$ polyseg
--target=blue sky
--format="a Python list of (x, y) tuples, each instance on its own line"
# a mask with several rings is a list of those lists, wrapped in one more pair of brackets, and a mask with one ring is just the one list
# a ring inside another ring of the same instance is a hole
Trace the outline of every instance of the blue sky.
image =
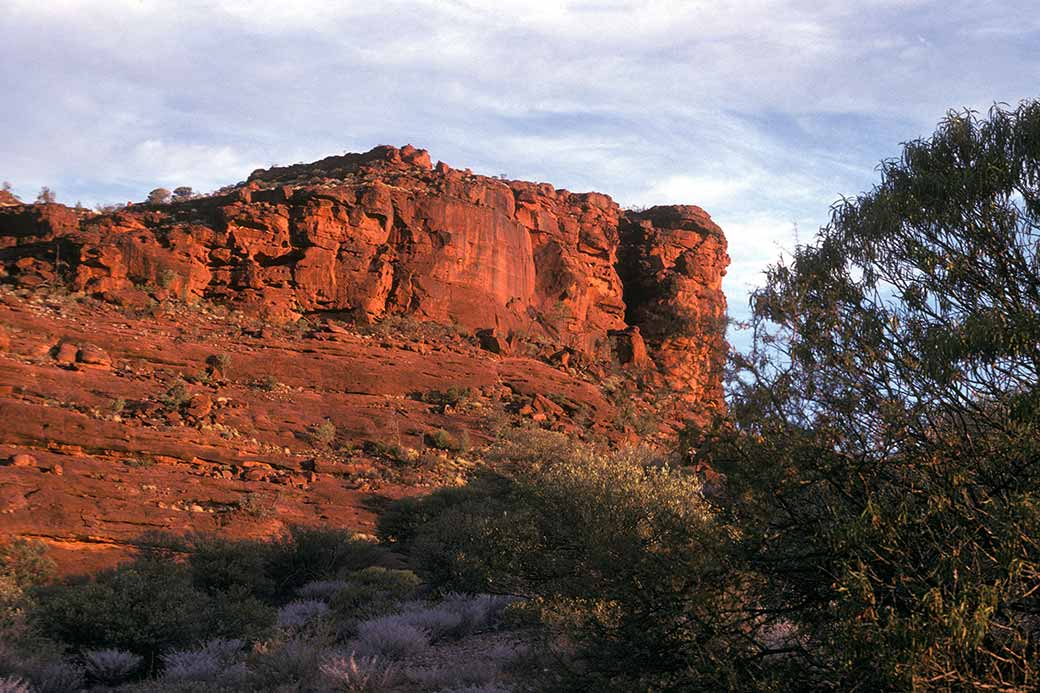
[(809, 241), (837, 198), (867, 190), (876, 181), (878, 160), (899, 154), (899, 143), (929, 134), (948, 108), (985, 108), (1038, 96), (1040, 14), (1030, 2), (733, 2), (523, 1), (205, 2), (1, 0), (0, 5), (0, 77), (5, 97), (0, 112), (0, 176), (27, 200), (46, 184), (67, 204), (141, 200), (152, 187), (187, 185), (203, 191), (244, 179), (253, 168), (315, 159), (384, 143), (427, 147), (434, 159), (487, 174), (552, 182), (556, 187), (607, 192), (624, 205), (687, 203), (702, 205), (727, 232), (733, 264), (725, 285), (733, 315), (745, 315), (748, 289), (758, 282), (762, 269), (798, 238)]

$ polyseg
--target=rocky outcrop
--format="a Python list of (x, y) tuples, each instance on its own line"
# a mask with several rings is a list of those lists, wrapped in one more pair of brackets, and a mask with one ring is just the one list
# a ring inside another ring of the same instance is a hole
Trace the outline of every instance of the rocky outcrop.
[(534, 427), (619, 443), (668, 441), (686, 418), (703, 418), (722, 405), (720, 366), (725, 351), (721, 281), (728, 260), (721, 230), (697, 207), (658, 207), (639, 213), (622, 211), (607, 195), (561, 191), (547, 184), (493, 179), (432, 162), (423, 149), (379, 147), (369, 152), (253, 172), (246, 182), (211, 196), (99, 213), (51, 204), (0, 206), (0, 543), (8, 535), (42, 538), (56, 551), (66, 571), (104, 564), (145, 543), (150, 532), (220, 532), (229, 536), (266, 536), (289, 524), (329, 524), (368, 530), (379, 504), (422, 487), (458, 483), (487, 445), (504, 431)]
[(21, 205), (22, 201), (7, 189), (0, 189), (0, 206), (17, 205)]
[(73, 289), (131, 305), (147, 302), (147, 295), (227, 303), (282, 323), (306, 314), (340, 315), (364, 323), (399, 314), (475, 330), (537, 338), (602, 359), (610, 354), (610, 332), (637, 326), (643, 330), (651, 363), (673, 389), (685, 391), (690, 401), (721, 401), (717, 366), (725, 351), (721, 323), (726, 311), (720, 284), (727, 262), (724, 236), (703, 211), (695, 207), (657, 207), (642, 213), (623, 212), (606, 194), (561, 191), (548, 184), (494, 179), (432, 162), (425, 150), (382, 146), (365, 153), (329, 157), (318, 162), (254, 171), (247, 181), (226, 194), (162, 205), (135, 205), (112, 214), (95, 215), (51, 204), (0, 208), (0, 255), (7, 273), (26, 286), (66, 280)]
[(729, 262), (726, 241), (722, 231), (701, 208), (694, 206), (657, 206), (642, 212), (631, 212), (622, 217), (619, 273), (623, 282), (627, 322), (639, 327), (655, 362), (670, 388), (688, 401), (702, 403), (707, 409), (722, 404), (722, 372), (726, 351), (725, 335), (726, 305), (721, 283)]

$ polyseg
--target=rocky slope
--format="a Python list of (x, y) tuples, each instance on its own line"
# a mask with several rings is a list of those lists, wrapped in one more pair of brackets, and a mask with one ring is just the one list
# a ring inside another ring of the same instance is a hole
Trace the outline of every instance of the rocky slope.
[(383, 147), (306, 164), (255, 171), (246, 182), (209, 196), (100, 214), (54, 205), (0, 205), (0, 461), (0, 533), (41, 537), (53, 545), (71, 568), (106, 562), (145, 542), (150, 531), (221, 531), (239, 535), (271, 533), (290, 521), (367, 528), (382, 499), (463, 478), (488, 442), (523, 425), (616, 442), (666, 440), (686, 418), (701, 419), (720, 406), (725, 304), (720, 285), (728, 260), (723, 232), (697, 207), (657, 207), (638, 213), (623, 211), (605, 194), (560, 191), (547, 184), (498, 180), (432, 163), (423, 149)]

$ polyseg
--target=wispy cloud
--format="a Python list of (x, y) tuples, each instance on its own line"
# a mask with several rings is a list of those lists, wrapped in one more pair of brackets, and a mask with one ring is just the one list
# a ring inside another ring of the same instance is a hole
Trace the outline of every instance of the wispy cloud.
[(706, 207), (728, 231), (734, 264), (726, 284), (735, 313), (745, 304), (746, 286), (775, 255), (772, 249), (791, 245), (794, 222), (807, 240), (839, 195), (857, 193), (873, 184), (877, 160), (897, 154), (899, 142), (927, 134), (949, 107), (986, 108), (995, 101), (1013, 102), (1036, 95), (1035, 75), (1040, 71), (1040, 25), (1031, 3), (894, 0), (872, 2), (765, 0), (721, 3), (704, 0), (503, 0), (431, 0), (367, 2), (237, 0), (161, 3), (144, 0), (8, 0), (0, 17), (0, 76), (5, 86), (0, 171), (24, 197), (49, 184), (67, 201), (140, 200), (152, 187), (185, 184), (206, 189), (241, 179), (255, 166), (304, 160), (385, 143), (427, 146), (435, 157), (480, 171), (546, 180), (571, 189), (601, 189), (627, 205), (686, 201)]

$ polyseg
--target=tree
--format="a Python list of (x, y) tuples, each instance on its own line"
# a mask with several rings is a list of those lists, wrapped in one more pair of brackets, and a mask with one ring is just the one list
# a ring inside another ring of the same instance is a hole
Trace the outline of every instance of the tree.
[(189, 186), (181, 186), (174, 189), (172, 194), (174, 201), (179, 201), (190, 200), (194, 195), (193, 189)]
[(169, 202), (172, 193), (167, 189), (163, 188), (157, 188), (148, 193), (147, 202), (150, 204), (163, 204)]
[(55, 202), (56, 197), (53, 191), (48, 186), (42, 186), (36, 200), (36, 204), (50, 204)]
[(748, 597), (751, 631), (763, 643), (768, 633), (785, 632), (783, 660), (797, 673), (787, 685), (817, 690), (1023, 690), (1040, 685), (1040, 288), (1040, 101), (1013, 108), (994, 107), (985, 120), (970, 112), (949, 114), (931, 138), (905, 144), (901, 157), (881, 163), (881, 181), (871, 192), (840, 202), (814, 242), (767, 271), (767, 285), (752, 296), (754, 348), (738, 359), (730, 429), (717, 434), (713, 463), (727, 478), (717, 504), (734, 529), (746, 567), (759, 578)]

